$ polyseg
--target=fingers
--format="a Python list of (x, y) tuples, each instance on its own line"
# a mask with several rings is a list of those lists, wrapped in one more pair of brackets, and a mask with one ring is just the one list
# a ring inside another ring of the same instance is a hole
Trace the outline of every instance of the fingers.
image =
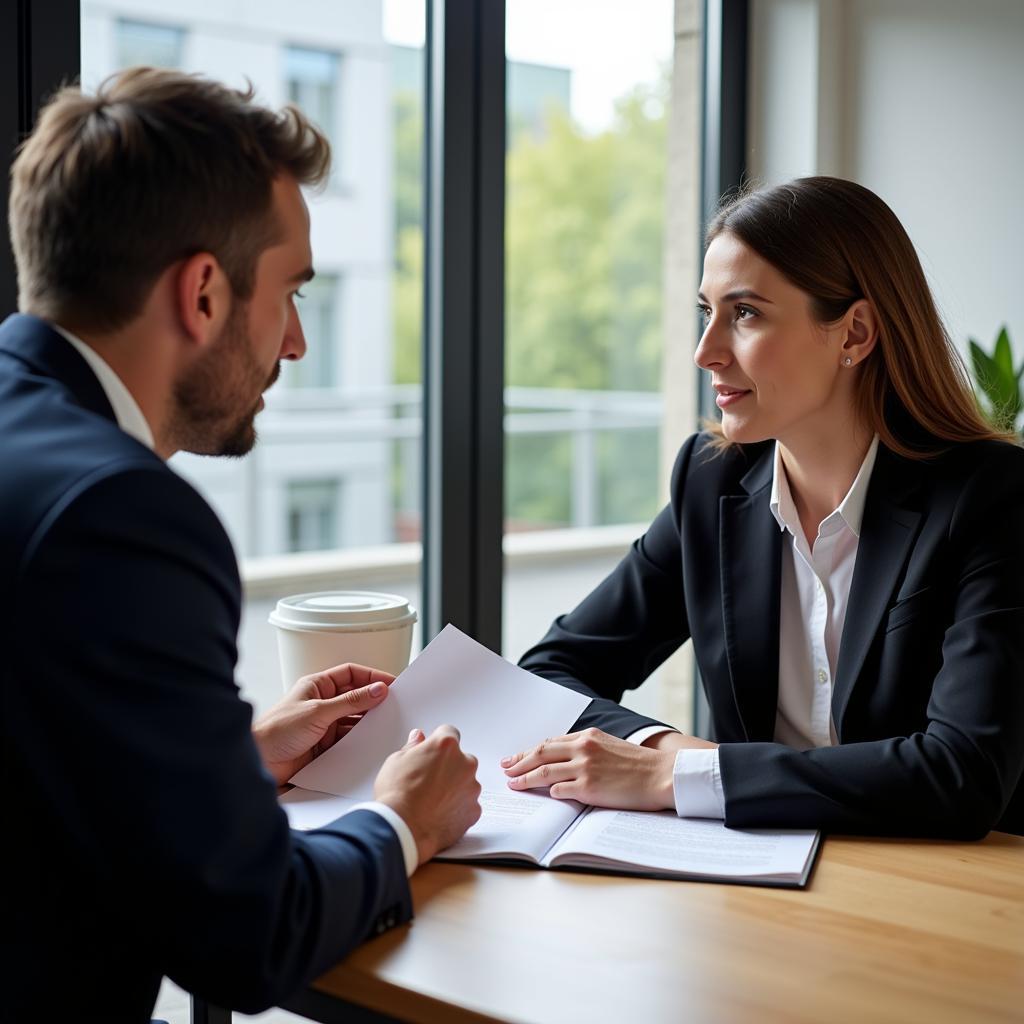
[(454, 725), (446, 724), (441, 724), (431, 734), (430, 741), (437, 743), (450, 743), (453, 739), (456, 746), (461, 742), (461, 735), (459, 730)]
[(553, 744), (561, 744), (581, 739), (586, 736), (588, 732), (575, 732), (560, 736), (546, 739), (535, 747), (501, 759), (500, 763), (502, 767), (507, 769), (516, 765), (525, 758), (547, 749)]
[(544, 764), (524, 774), (509, 778), (507, 785), (516, 791), (547, 787), (560, 783), (573, 782), (577, 780), (578, 768), (572, 761), (553, 764)]
[(316, 713), (319, 720), (332, 722), (343, 717), (368, 711), (382, 703), (388, 692), (388, 683), (378, 680), (360, 688), (348, 690), (330, 698), (321, 700), (318, 705)]
[(317, 688), (323, 698), (333, 697), (344, 692), (366, 687), (376, 681), (382, 682), (386, 685), (390, 685), (396, 677), (386, 672), (358, 664), (347, 663), (329, 668), (314, 674), (311, 678), (315, 680)]
[[(433, 746), (448, 744), (458, 746), (461, 738), (459, 731), (456, 727), (447, 724), (439, 726), (431, 733), (430, 742)], [(400, 749), (407, 750), (427, 741), (425, 735), (421, 729), (415, 728), (410, 731), (406, 744)]]
[(502, 759), (501, 764), (508, 776), (517, 776), (543, 765), (569, 761), (575, 754), (574, 741), (573, 737), (562, 737), (552, 740), (546, 740), (531, 750), (517, 755), (515, 757)]
[(571, 781), (553, 784), (549, 790), (549, 795), (556, 799), (578, 800), (582, 802), (586, 802), (585, 794), (583, 793), (581, 784), (577, 781)]

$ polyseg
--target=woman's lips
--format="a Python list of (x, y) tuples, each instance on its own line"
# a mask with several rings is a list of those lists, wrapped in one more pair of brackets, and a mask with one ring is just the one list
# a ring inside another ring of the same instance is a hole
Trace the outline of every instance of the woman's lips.
[(722, 387), (716, 387), (717, 396), (716, 403), (718, 407), (724, 409), (743, 399), (752, 392), (748, 389), (738, 389)]

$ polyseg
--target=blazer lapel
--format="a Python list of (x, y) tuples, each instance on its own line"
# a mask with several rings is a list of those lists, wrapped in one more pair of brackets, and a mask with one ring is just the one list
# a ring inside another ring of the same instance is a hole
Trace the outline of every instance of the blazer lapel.
[(11, 314), (0, 326), (0, 350), (13, 355), (35, 370), (60, 381), (70, 390), (79, 404), (90, 411), (116, 422), (115, 414), (99, 381), (87, 363), (74, 347), (44, 320), (29, 314)]
[(833, 718), (841, 742), (842, 736), (842, 720), (854, 686), (912, 547), (921, 518), (920, 512), (906, 506), (906, 500), (919, 484), (920, 468), (913, 460), (904, 459), (880, 445), (866, 500), (848, 606), (840, 647), (832, 703)]
[(747, 494), (720, 497), (720, 560), (725, 646), (735, 701), (748, 741), (770, 741), (774, 733), (778, 685), (780, 602), (782, 534), (769, 508), (774, 446), (769, 446), (741, 482)]

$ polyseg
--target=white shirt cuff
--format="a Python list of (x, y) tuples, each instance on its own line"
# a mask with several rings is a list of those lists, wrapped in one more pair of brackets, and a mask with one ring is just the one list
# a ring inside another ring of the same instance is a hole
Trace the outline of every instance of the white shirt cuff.
[(664, 726), (659, 725), (644, 727), (626, 737), (627, 741), (636, 745), (641, 745), (648, 738), (665, 733), (678, 731)]
[(673, 772), (673, 788), (677, 814), (682, 817), (698, 817), (724, 819), (725, 815), (724, 791), (721, 780), (719, 752), (717, 748), (683, 749), (677, 752)]
[(400, 842), (404, 858), (407, 876), (412, 876), (419, 864), (419, 858), (417, 846), (412, 833), (405, 821), (396, 811), (389, 806), (375, 801), (366, 801), (358, 804), (349, 809), (348, 813), (358, 810), (368, 810), (378, 814), (392, 827)]

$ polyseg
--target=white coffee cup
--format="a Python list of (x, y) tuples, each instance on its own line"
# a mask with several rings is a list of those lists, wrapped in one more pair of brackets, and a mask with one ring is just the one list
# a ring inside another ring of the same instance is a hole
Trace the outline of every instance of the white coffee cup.
[(362, 591), (329, 591), (294, 595), (280, 599), (268, 620), (278, 631), (278, 646), (284, 690), (288, 690), (298, 678), (344, 663), (362, 664), (397, 676), (409, 664), (413, 627), (418, 615), (407, 600), (397, 595)]

